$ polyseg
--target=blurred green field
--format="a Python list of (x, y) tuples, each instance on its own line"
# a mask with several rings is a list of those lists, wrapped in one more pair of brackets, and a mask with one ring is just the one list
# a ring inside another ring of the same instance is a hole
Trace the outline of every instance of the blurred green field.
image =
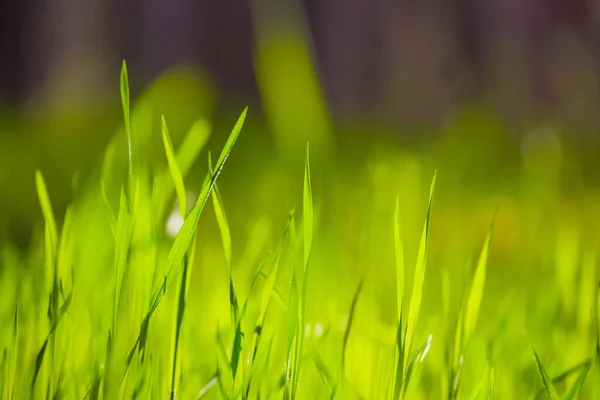
[[(305, 94), (286, 106), (267, 100), (265, 120), (257, 112), (213, 115), (214, 103), (201, 78), (180, 72), (168, 75), (133, 100), (130, 114), (128, 86), (122, 75), (121, 92), (125, 110), (105, 109), (84, 116), (76, 111), (3, 122), (6, 129), (20, 132), (1, 136), (0, 286), (0, 398), (370, 398), (448, 399), (591, 398), (600, 397), (600, 368), (596, 250), (598, 246), (600, 219), (596, 148), (569, 143), (560, 124), (547, 127), (509, 125), (481, 106), (462, 110), (438, 128), (413, 127), (414, 135), (403, 135), (358, 122), (335, 133), (321, 105), (299, 112), (316, 94)], [(187, 215), (181, 232), (181, 212)]]

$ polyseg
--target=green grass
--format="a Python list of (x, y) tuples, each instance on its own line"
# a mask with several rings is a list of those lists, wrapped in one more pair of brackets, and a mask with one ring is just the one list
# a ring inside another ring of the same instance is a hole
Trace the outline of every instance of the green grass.
[[(302, 149), (290, 144), (290, 160), (304, 156), (304, 166), (270, 158), (253, 140), (245, 108), (229, 132), (199, 117), (184, 127), (170, 124), (172, 116), (130, 101), (126, 63), (120, 72), (124, 126), (106, 149), (100, 169), (73, 188), (72, 203), (65, 209), (56, 206), (53, 187), (42, 169), (31, 177), (39, 205), (38, 223), (31, 247), (25, 251), (3, 242), (0, 257), (0, 399), (41, 398), (110, 399), (115, 398), (246, 399), (379, 398), (392, 399), (593, 398), (600, 394), (600, 335), (598, 331), (597, 236), (593, 230), (599, 214), (593, 206), (557, 193), (555, 176), (524, 162), (525, 173), (503, 193), (482, 194), (456, 181), (457, 167), (443, 162), (443, 153), (409, 154), (388, 143), (362, 149), (369, 156), (350, 161), (348, 171), (336, 166), (349, 162), (341, 153), (335, 158), (316, 140)], [(182, 225), (174, 238), (165, 229), (168, 219), (181, 216)], [(214, 163), (210, 153), (216, 145), (223, 149)]]

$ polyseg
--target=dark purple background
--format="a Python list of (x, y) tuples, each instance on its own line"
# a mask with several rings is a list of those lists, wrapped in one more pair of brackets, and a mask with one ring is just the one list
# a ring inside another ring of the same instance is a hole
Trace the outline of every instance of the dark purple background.
[[(331, 107), (337, 113), (356, 113), (367, 115), (394, 114), (397, 118), (436, 119), (466, 101), (484, 99), (505, 112), (520, 114), (564, 108), (574, 98), (583, 96), (591, 111), (598, 104), (596, 84), (600, 51), (600, 6), (596, 0), (302, 0), (300, 5), (311, 31), (318, 71)], [(241, 96), (258, 100), (252, 60), (254, 37), (253, 15), (260, 13), (268, 23), (285, 25), (290, 19), (281, 0), (19, 0), (0, 2), (0, 99), (9, 107), (17, 107), (43, 93), (56, 82), (54, 72), (76, 60), (88, 60), (71, 79), (74, 85), (84, 87), (91, 97), (113, 92), (121, 58), (127, 58), (134, 91), (143, 87), (171, 65), (186, 62), (203, 67), (215, 82), (224, 100)]]

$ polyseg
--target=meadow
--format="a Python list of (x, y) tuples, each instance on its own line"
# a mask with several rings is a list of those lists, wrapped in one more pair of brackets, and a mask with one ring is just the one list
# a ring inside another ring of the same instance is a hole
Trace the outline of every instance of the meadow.
[(336, 147), (319, 135), (279, 144), (287, 154), (279, 159), (256, 127), (247, 124), (252, 108), (230, 118), (226, 129), (200, 116), (175, 136), (168, 115), (131, 100), (125, 63), (121, 77), (122, 125), (103, 151), (100, 166), (82, 179), (73, 171), (69, 206), (58, 208), (43, 168), (26, 178), (37, 194), (36, 204), (34, 233), (26, 251), (5, 240), (0, 259), (0, 398), (98, 398), (363, 399), (555, 399), (600, 398), (600, 347), (597, 264), (599, 210), (590, 152), (570, 148), (551, 128), (537, 128), (523, 142), (507, 139), (502, 132), (490, 137), (477, 136), (480, 125), (500, 132), (499, 124), (473, 114), (449, 127), (450, 134), (418, 146), (400, 143), (392, 137), (349, 135)]

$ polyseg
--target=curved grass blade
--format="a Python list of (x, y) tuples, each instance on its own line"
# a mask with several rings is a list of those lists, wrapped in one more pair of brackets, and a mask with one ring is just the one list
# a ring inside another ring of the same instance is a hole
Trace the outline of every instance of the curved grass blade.
[[(48, 193), (46, 184), (42, 174), (39, 170), (36, 170), (36, 186), (40, 205), (45, 222), (45, 239), (44, 243), (45, 261), (45, 269), (47, 289), (53, 292), (53, 286), (56, 282), (56, 263), (58, 240), (58, 236), (56, 223), (52, 208), (51, 202)], [(51, 311), (56, 313), (56, 307)]]
[(396, 281), (397, 305), (398, 321), (401, 321), (402, 306), (404, 295), (405, 266), (404, 261), (404, 253), (401, 228), (400, 217), (399, 200), (397, 196), (394, 215), (394, 243), (396, 266)]
[(433, 193), (434, 191), (437, 173), (437, 170), (434, 174), (430, 187), (429, 200), (425, 224), (421, 238), (418, 253), (414, 276), (413, 287), (407, 317), (407, 323), (404, 344), (404, 371), (408, 365), (413, 338), (416, 330), (422, 299), (422, 291), (426, 268), (427, 252), (431, 214)]
[(409, 364), (407, 368), (406, 375), (406, 381), (404, 385), (405, 394), (407, 389), (410, 382), (411, 377), (418, 363), (422, 363), (425, 359), (429, 351), (431, 344), (433, 335), (431, 333), (422, 345), (417, 352)]
[(13, 320), (13, 327), (11, 343), (11, 350), (8, 368), (8, 377), (7, 396), (9, 399), (13, 399), (15, 395), (16, 386), (17, 369), (19, 349), (19, 341), (18, 343), (19, 335), (19, 302), (18, 300), (15, 308)]
[(218, 375), (214, 375), (205, 386), (201, 389), (196, 398), (196, 400), (200, 400), (206, 396), (209, 392), (217, 383), (218, 379)]
[(42, 211), (45, 222), (49, 228), (51, 244), (54, 248), (57, 244), (58, 237), (56, 224), (50, 199), (48, 193), (46, 184), (42, 174), (39, 170), (36, 170), (36, 185), (39, 201)]
[(175, 188), (177, 198), (179, 203), (180, 211), (182, 218), (185, 218), (187, 211), (187, 200), (185, 188), (182, 175), (177, 162), (172, 144), (166, 121), (164, 115), (161, 116), (162, 130), (162, 138), (170, 172)]
[(310, 146), (307, 142), (305, 161), (303, 193), (303, 226), (304, 248), (303, 266), (304, 268), (303, 278), (301, 284), (301, 293), (299, 305), (299, 312), (296, 339), (294, 345), (294, 366), (292, 378), (291, 399), (295, 399), (300, 372), (300, 360), (302, 356), (302, 352), (304, 339), (304, 329), (308, 282), (309, 264), (312, 248), (314, 225), (314, 216), (311, 179), (310, 162)]
[(490, 384), (489, 380), (491, 376), (491, 370), (492, 368), (490, 363), (488, 362), (485, 369), (482, 373), (478, 383), (474, 389), (470, 397), (470, 400), (478, 400), (481, 396), (484, 391), (486, 385), (486, 381), (488, 381), (488, 388)]
[(303, 219), (304, 241), (304, 266), (305, 270), (308, 269), (308, 265), (312, 249), (312, 245), (314, 224), (314, 217), (311, 180), (310, 163), (310, 155), (309, 144), (307, 144), (306, 151), (303, 194)]
[(59, 310), (43, 343), (40, 349), (37, 353), (35, 360), (35, 364), (31, 381), (30, 388), (30, 394), (29, 398), (31, 398), (35, 384), (43, 362), (47, 347), (59, 323), (68, 310), (70, 306), (72, 298), (73, 292), (71, 292), (66, 298), (64, 302)]
[(586, 362), (577, 378), (576, 382), (573, 385), (569, 391), (562, 400), (572, 400), (576, 398), (584, 383), (588, 373), (592, 365), (591, 359), (587, 362)]
[[(175, 155), (175, 159), (182, 176), (185, 176), (200, 152), (205, 145), (210, 134), (211, 126), (207, 121), (199, 118), (192, 126), (183, 140)], [(153, 194), (153, 203), (155, 208), (156, 220), (162, 220), (165, 207), (173, 192), (174, 186), (169, 167), (156, 178)]]
[(329, 370), (320, 356), (318, 352), (315, 352), (313, 358), (314, 363), (317, 370), (320, 376), (324, 383), (327, 387), (330, 393), (329, 399), (334, 399), (335, 397), (337, 388), (336, 387), (335, 381), (332, 375)]
[(466, 345), (475, 327), (479, 313), (483, 291), (485, 284), (487, 264), (488, 255), (493, 231), (496, 217), (498, 209), (496, 209), (491, 224), (478, 260), (471, 288), (466, 305), (465, 328), (463, 340)]
[(204, 184), (197, 201), (185, 221), (175, 240), (167, 257), (167, 268), (162, 280), (162, 285), (155, 290), (152, 297), (151, 305), (140, 326), (140, 331), (129, 353), (123, 378), (126, 375), (136, 350), (141, 345), (142, 339), (146, 334), (151, 319), (165, 295), (167, 290), (176, 274), (183, 265), (183, 260), (195, 235), (197, 223), (227, 158), (240, 133), (247, 114), (247, 107), (241, 114), (232, 131), (221, 153), (216, 165), (214, 173), (210, 177)]
[(123, 59), (120, 76), (120, 90), (124, 119), (125, 128), (128, 146), (128, 165), (129, 187), (129, 197), (130, 201), (133, 201), (133, 192), (134, 188), (133, 181), (133, 151), (131, 127), (130, 110), (130, 101), (129, 82), (126, 61)]
[[(555, 385), (559, 384), (563, 382), (575, 374), (579, 372), (579, 377), (584, 376), (584, 378), (587, 373), (586, 368), (589, 368), (588, 364), (592, 365), (593, 361), (590, 357), (582, 362), (570, 368), (556, 376), (552, 378), (552, 384)], [(536, 399), (541, 398), (544, 394), (546, 388), (542, 388), (536, 395)], [(574, 384), (573, 388), (576, 386)]]
[(349, 313), (348, 320), (345, 331), (344, 331), (342, 351), (342, 372), (345, 372), (346, 352), (347, 346), (349, 338), (353, 323), (356, 307), (360, 293), (361, 292), (364, 280), (362, 278), (357, 287), (352, 300)]
[(531, 345), (531, 347), (538, 370), (542, 379), (545, 390), (551, 400), (560, 400), (560, 397), (558, 395), (550, 377), (543, 366), (535, 349)]
[(4, 390), (5, 386), (9, 383), (7, 379), (6, 378), (6, 373), (8, 361), (8, 349), (4, 348), (2, 352), (2, 357), (0, 361), (0, 397), (4, 399)]

